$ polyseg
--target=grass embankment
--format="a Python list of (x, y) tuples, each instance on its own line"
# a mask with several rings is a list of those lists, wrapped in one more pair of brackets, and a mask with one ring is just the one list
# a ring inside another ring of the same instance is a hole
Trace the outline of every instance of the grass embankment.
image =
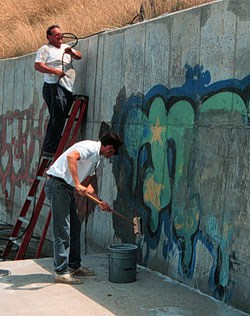
[(48, 0), (44, 1), (24, 0), (4, 0), (1, 5), (0, 20), (0, 39), (2, 44), (0, 51), (0, 58), (8, 58), (23, 55), (37, 50), (43, 44), (47, 42), (45, 34), (47, 27), (53, 24), (59, 24), (64, 32), (74, 33), (81, 38), (109, 29), (118, 28), (133, 23), (139, 22), (140, 17), (139, 15), (141, 6), (143, 3), (144, 11), (144, 19), (150, 19), (165, 13), (168, 13), (210, 2), (214, 0), (90, 0), (69, 0)]

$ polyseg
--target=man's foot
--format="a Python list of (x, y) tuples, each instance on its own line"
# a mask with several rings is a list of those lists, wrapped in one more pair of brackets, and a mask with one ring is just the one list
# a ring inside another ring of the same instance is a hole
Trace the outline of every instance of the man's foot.
[(11, 274), (10, 270), (4, 270), (0, 269), (0, 276), (6, 276), (10, 274)]
[(82, 267), (76, 268), (78, 269), (73, 269), (69, 268), (69, 270), (71, 273), (71, 275), (82, 276), (91, 276), (95, 275), (95, 272), (92, 270), (86, 267), (80, 266)]
[(62, 275), (55, 273), (55, 275), (54, 282), (56, 283), (73, 284), (82, 284), (82, 281), (80, 279), (76, 278), (73, 277), (71, 273), (62, 274)]

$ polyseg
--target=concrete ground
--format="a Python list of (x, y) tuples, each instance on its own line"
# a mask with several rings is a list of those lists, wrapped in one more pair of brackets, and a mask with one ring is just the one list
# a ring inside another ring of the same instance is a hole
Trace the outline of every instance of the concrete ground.
[(83, 256), (83, 264), (95, 270), (96, 275), (91, 277), (83, 277), (83, 284), (77, 285), (54, 284), (53, 279), (53, 258), (35, 259), (29, 259), (18, 261), (0, 261), (0, 271), (9, 270), (11, 274), (4, 276), (2, 272), (0, 279), (0, 316), (28, 315), (36, 316), (40, 315), (45, 316), (75, 316), (79, 315), (84, 316), (145, 316), (235, 316), (249, 315), (224, 304), (198, 292), (186, 286), (180, 284), (161, 274), (140, 266), (137, 267), (136, 281), (131, 283), (113, 283), (109, 281), (109, 263), (108, 254), (100, 254)]

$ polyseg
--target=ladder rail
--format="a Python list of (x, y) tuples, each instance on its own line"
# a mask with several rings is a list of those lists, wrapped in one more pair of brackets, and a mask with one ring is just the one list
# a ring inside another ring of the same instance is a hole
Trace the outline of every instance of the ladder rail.
[[(77, 132), (79, 128), (84, 114), (88, 103), (88, 100), (80, 100), (82, 101), (80, 105), (79, 103), (80, 108), (80, 112), (78, 118), (75, 129), (73, 133), (72, 138), (70, 142), (70, 146), (76, 141), (77, 133)], [(46, 223), (43, 230), (41, 238), (39, 242), (37, 251), (35, 257), (36, 258), (40, 258), (41, 253), (44, 243), (47, 233), (51, 219), (52, 215), (50, 210), (47, 217)], [(70, 122), (69, 125), (66, 126), (65, 129), (70, 128), (72, 122)]]
[[(60, 156), (64, 149), (66, 144), (65, 145), (64, 139), (68, 139), (69, 136), (75, 121), (76, 116), (80, 108), (80, 111), (83, 104), (82, 100), (76, 100), (75, 102), (75, 106), (73, 107), (69, 118), (65, 126), (63, 133), (63, 138), (61, 138), (61, 139), (54, 157), (53, 161), (54, 161)], [(78, 125), (77, 123), (77, 128), (79, 128), (80, 124)], [(77, 131), (76, 134), (77, 136)], [(87, 100), (86, 101), (87, 103)]]
[(76, 140), (77, 134), (77, 132), (79, 128), (85, 112), (87, 106), (87, 102), (85, 101), (83, 101), (81, 105), (81, 110), (79, 114), (78, 120), (76, 124), (76, 127), (73, 133), (71, 143), (70, 141), (70, 146), (74, 144)]
[(16, 255), (15, 260), (18, 260), (23, 259), (24, 256), (26, 252), (28, 245), (33, 234), (34, 229), (36, 225), (37, 221), (41, 211), (45, 197), (44, 186), (37, 202), (36, 206), (35, 211), (32, 216), (27, 230), (26, 231), (26, 232), (19, 248)]
[[(24, 219), (30, 207), (31, 203), (37, 192), (40, 182), (44, 177), (44, 173), (47, 167), (57, 159), (65, 149), (68, 140), (70, 140), (70, 146), (75, 142), (80, 125), (88, 104), (88, 97), (84, 96), (84, 98), (78, 98), (75, 100), (68, 119), (65, 125), (57, 150), (53, 159), (47, 158), (44, 157), (39, 167), (35, 178), (29, 191), (20, 213), (2, 255), (4, 259), (7, 258), (15, 241), (22, 239), (14, 260), (19, 260), (24, 258), (26, 252), (41, 211), (44, 204), (45, 197), (45, 182), (43, 185), (38, 199), (35, 206), (27, 227), (21, 237), (18, 237), (18, 234), (24, 221)], [(36, 258), (40, 257), (42, 249), (50, 222), (51, 218), (51, 210), (49, 210), (45, 224), (35, 257)], [(72, 132), (72, 128), (76, 120), (76, 124)], [(72, 134), (70, 139), (71, 132)]]
[[(39, 180), (35, 179), (29, 191), (26, 199), (21, 210), (18, 218), (21, 217), (25, 217), (31, 204), (32, 200), (30, 197), (34, 197), (34, 193), (35, 194), (37, 189), (40, 182)], [(17, 219), (16, 223), (14, 226), (10, 236), (14, 238), (17, 240), (21, 239), (23, 235), (25, 232), (20, 236), (18, 238), (18, 234), (21, 228), (23, 223), (21, 220)], [(8, 256), (11, 249), (12, 248), (13, 240), (14, 239), (10, 240), (9, 239), (2, 255), (4, 259)], [(48, 162), (48, 159), (44, 159), (38, 169), (37, 174), (40, 174), (41, 172), (46, 166)]]
[(35, 259), (40, 258), (43, 247), (47, 233), (51, 219), (52, 216), (51, 209), (50, 209), (48, 214), (44, 228), (42, 233), (41, 238), (39, 242), (37, 250), (35, 255)]

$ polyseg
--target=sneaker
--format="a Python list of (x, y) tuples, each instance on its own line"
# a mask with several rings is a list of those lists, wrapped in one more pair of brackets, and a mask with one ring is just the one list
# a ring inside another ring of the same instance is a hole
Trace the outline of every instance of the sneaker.
[(71, 275), (82, 276), (91, 276), (95, 275), (95, 272), (92, 270), (86, 267), (80, 266), (82, 267), (80, 267), (76, 269), (69, 268), (69, 270), (71, 273)]
[(62, 274), (62, 275), (55, 273), (55, 275), (54, 282), (56, 283), (73, 284), (82, 284), (82, 281), (80, 279), (76, 278), (73, 277), (70, 273)]

